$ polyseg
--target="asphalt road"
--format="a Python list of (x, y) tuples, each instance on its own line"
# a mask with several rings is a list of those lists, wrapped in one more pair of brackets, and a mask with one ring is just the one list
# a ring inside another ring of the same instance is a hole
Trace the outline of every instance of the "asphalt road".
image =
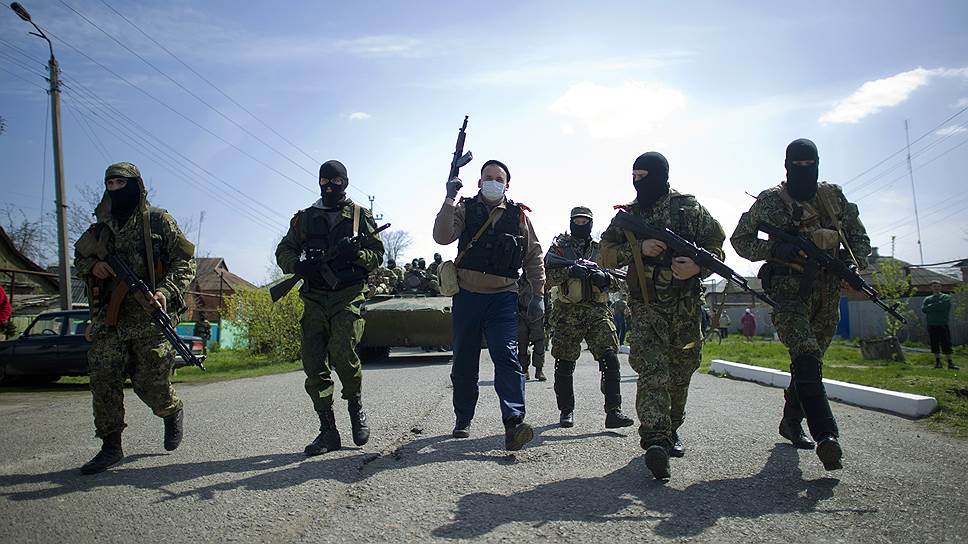
[[(297, 373), (178, 388), (186, 404), (186, 442), (171, 455), (162, 449), (162, 423), (126, 389), (129, 426), (124, 435), (125, 462), (103, 474), (82, 477), (76, 469), (96, 453), (99, 443), (93, 436), (89, 393), (13, 393), (0, 395), (0, 542), (284, 542), (295, 541), (354, 542), (435, 540), (600, 542), (604, 541), (957, 542), (968, 539), (967, 442), (926, 431), (920, 423), (834, 403), (843, 434), (845, 470), (825, 473), (813, 452), (801, 452), (783, 444), (775, 432), (782, 399), (780, 390), (703, 375), (694, 376), (684, 437), (688, 451), (684, 459), (673, 460), (673, 479), (666, 485), (652, 480), (645, 468), (635, 432), (605, 432), (596, 365), (585, 352), (576, 375), (578, 406), (576, 428), (559, 429), (551, 382), (528, 382), (528, 421), (536, 427), (537, 438), (521, 452), (504, 452), (500, 419), (486, 354), (482, 366), (482, 393), (471, 439), (456, 440), (449, 437), (453, 422), (446, 360), (414, 358), (365, 367), (365, 399), (374, 433), (368, 446), (352, 448), (344, 402), (338, 404), (338, 424), (351, 448), (307, 460), (301, 453), (318, 426)], [(623, 382), (626, 411), (633, 412), (634, 374), (624, 363)]]

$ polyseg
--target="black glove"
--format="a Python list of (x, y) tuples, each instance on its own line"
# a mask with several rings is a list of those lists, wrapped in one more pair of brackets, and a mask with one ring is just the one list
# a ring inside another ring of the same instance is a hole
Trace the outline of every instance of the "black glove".
[(582, 266), (576, 265), (571, 265), (568, 269), (568, 276), (571, 278), (584, 279), (588, 276), (589, 272), (587, 268)]
[(294, 273), (304, 278), (314, 277), (319, 274), (319, 268), (318, 264), (312, 261), (302, 260), (296, 263), (294, 267)]
[(456, 199), (460, 189), (462, 188), (462, 183), (460, 179), (456, 177), (445, 183), (446, 191), (446, 197), (452, 199)]
[(341, 258), (348, 261), (352, 261), (357, 259), (357, 256), (361, 248), (360, 242), (348, 237), (339, 240), (335, 247), (336, 255)]
[(611, 282), (609, 277), (607, 273), (601, 270), (595, 270), (589, 275), (589, 279), (592, 285), (598, 288), (599, 290), (604, 291), (608, 288)]
[(786, 242), (775, 242), (770, 251), (771, 256), (786, 262), (792, 262), (798, 260), (800, 257), (800, 249), (794, 244)]

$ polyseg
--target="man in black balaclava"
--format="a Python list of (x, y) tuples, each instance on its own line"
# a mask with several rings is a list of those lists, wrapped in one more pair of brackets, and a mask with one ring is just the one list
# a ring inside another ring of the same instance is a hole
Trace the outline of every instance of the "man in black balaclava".
[[(142, 196), (141, 190), (142, 182), (138, 177), (116, 177), (106, 181), (106, 185), (108, 189), (107, 193), (111, 203), (111, 215), (120, 226), (125, 225), (130, 217), (138, 207)], [(124, 184), (119, 182), (124, 179)]]
[[(732, 244), (738, 255), (751, 261), (767, 261), (758, 273), (766, 293), (777, 303), (772, 312), (772, 321), (780, 340), (788, 350), (791, 360), (791, 383), (784, 393), (784, 406), (778, 429), (780, 435), (797, 448), (815, 450), (826, 471), (842, 468), (842, 449), (839, 443), (839, 430), (827, 397), (822, 374), (823, 357), (838, 327), (841, 295), (840, 280), (833, 274), (804, 275), (804, 255), (797, 244), (760, 237), (759, 224), (768, 223), (808, 239), (823, 249), (848, 260), (863, 270), (871, 250), (870, 243), (856, 205), (848, 201), (839, 186), (827, 183), (818, 184), (818, 150), (811, 140), (797, 139), (786, 147), (786, 179), (783, 183), (760, 192), (750, 209), (742, 215), (731, 238)], [(805, 293), (800, 285), (806, 280), (811, 288)], [(801, 426), (806, 417), (810, 437)]]
[[(710, 275), (710, 271), (702, 269), (690, 258), (672, 254), (661, 240), (640, 239), (616, 225), (614, 220), (602, 235), (600, 266), (613, 269), (628, 266), (629, 307), (632, 313), (629, 364), (638, 373), (636, 409), (639, 420), (640, 445), (645, 451), (645, 464), (657, 480), (670, 478), (670, 457), (683, 457), (686, 452), (677, 432), (683, 422), (691, 375), (700, 366), (702, 342), (701, 327), (702, 279)], [(720, 258), (724, 258), (722, 247), (725, 237), (722, 227), (692, 195), (680, 194), (669, 186), (669, 163), (659, 152), (647, 152), (634, 159), (632, 173), (637, 199), (621, 209), (654, 227), (667, 228)]]
[[(554, 239), (546, 258), (546, 271), (548, 286), (558, 286), (558, 295), (552, 315), (552, 355), (555, 361), (554, 374), (554, 388), (562, 427), (574, 427), (575, 396), (574, 391), (574, 371), (582, 349), (581, 342), (586, 342), (601, 371), (601, 390), (604, 396), (605, 427), (610, 429), (631, 426), (635, 422), (621, 411), (620, 370), (616, 328), (609, 304), (609, 292), (618, 286), (618, 282), (604, 270), (579, 264), (564, 267), (551, 265), (547, 259), (554, 255), (570, 260), (597, 261), (600, 255), (599, 243), (591, 238), (593, 215), (589, 207), (577, 206), (570, 211), (570, 234), (561, 234)], [(533, 327), (541, 330), (540, 324)]]
[(660, 152), (648, 152), (641, 155), (633, 162), (633, 185), (637, 194), (637, 202), (645, 208), (650, 208), (670, 191), (669, 178), (669, 165), (667, 160)]
[(818, 188), (819, 168), (819, 158), (816, 146), (813, 142), (807, 139), (797, 139), (789, 144), (786, 150), (785, 168), (787, 173), (786, 182), (786, 188), (791, 197), (799, 201), (808, 201), (815, 196)]
[[(347, 401), (354, 445), (361, 446), (367, 443), (370, 432), (361, 397), (363, 376), (360, 360), (355, 348), (362, 337), (363, 325), (360, 309), (365, 299), (368, 277), (384, 260), (384, 247), (377, 234), (361, 240), (354, 240), (356, 234), (372, 234), (377, 227), (369, 210), (355, 203), (345, 195), (349, 181), (346, 168), (340, 161), (332, 160), (322, 164), (319, 170), (320, 199), (309, 208), (299, 211), (291, 221), (289, 230), (276, 249), (276, 260), (283, 273), (297, 273), (305, 280), (299, 292), (304, 308), (301, 324), (302, 362), (306, 376), (305, 387), (320, 421), (319, 434), (303, 451), (309, 457), (340, 449), (342, 444), (333, 409), (335, 383), (331, 373), (336, 372), (342, 385), (341, 397)], [(332, 275), (329, 282), (323, 276), (319, 259), (322, 255), (335, 257), (327, 263)]]
[(319, 170), (319, 178), (322, 201), (325, 208), (335, 208), (344, 198), (349, 181), (346, 167), (339, 161), (335, 160), (331, 160), (322, 164)]

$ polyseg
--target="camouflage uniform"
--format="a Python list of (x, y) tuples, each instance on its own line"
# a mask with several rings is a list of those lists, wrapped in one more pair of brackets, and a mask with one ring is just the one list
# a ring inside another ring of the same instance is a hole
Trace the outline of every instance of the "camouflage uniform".
[[(799, 295), (802, 274), (780, 262), (773, 262), (771, 251), (774, 241), (758, 239), (757, 227), (760, 222), (767, 222), (788, 231), (809, 237), (820, 247), (836, 252), (841, 245), (837, 231), (839, 225), (860, 268), (865, 268), (870, 250), (870, 242), (859, 216), (857, 206), (847, 201), (840, 187), (822, 182), (813, 198), (805, 202), (794, 201), (787, 193), (783, 184), (763, 191), (749, 211), (743, 214), (731, 238), (731, 243), (739, 255), (752, 261), (770, 260), (760, 271), (765, 290), (778, 304), (772, 314), (772, 320), (780, 339), (789, 351), (791, 359), (791, 386), (785, 393), (784, 418), (796, 423), (798, 428), (805, 414), (811, 434), (817, 440), (830, 435), (836, 438), (839, 433), (828, 403), (822, 381), (822, 358), (831, 341), (839, 321), (840, 279), (825, 272), (818, 274), (811, 290), (804, 296)], [(850, 259), (844, 250), (839, 256)]]
[[(691, 375), (700, 366), (702, 342), (701, 325), (702, 279), (712, 274), (703, 268), (698, 275), (685, 281), (672, 278), (671, 257), (667, 251), (657, 257), (642, 256), (644, 273), (640, 272), (635, 261), (634, 252), (641, 254), (641, 240), (636, 239), (630, 244), (624, 231), (611, 224), (603, 234), (600, 265), (610, 268), (629, 266), (627, 281), (630, 296), (631, 323), (627, 339), (630, 345), (629, 364), (638, 373), (636, 407), (640, 423), (639, 432), (643, 449), (656, 444), (670, 450), (674, 444), (673, 435), (683, 422)], [(622, 208), (655, 226), (669, 228), (684, 238), (722, 258), (725, 235), (721, 226), (693, 196), (670, 191), (650, 209), (644, 209), (635, 201)], [(643, 298), (642, 283), (647, 291), (647, 299)]]
[(369, 288), (369, 296), (384, 295), (390, 295), (396, 293), (398, 285), (397, 276), (394, 271), (384, 267), (380, 267), (372, 273), (367, 280), (367, 284)]
[(167, 309), (177, 324), (177, 313), (185, 308), (184, 292), (195, 275), (194, 246), (181, 232), (174, 219), (167, 211), (149, 206), (146, 198), (147, 194), (137, 168), (129, 163), (119, 163), (108, 168), (106, 177), (137, 178), (141, 193), (140, 204), (124, 224), (120, 226), (111, 214), (111, 201), (106, 191), (95, 212), (97, 221), (76, 241), (74, 267), (79, 277), (85, 281), (91, 306), (91, 328), (89, 332), (93, 343), (88, 355), (96, 434), (100, 439), (118, 433), (124, 429), (123, 385), (126, 378), (131, 378), (134, 392), (160, 417), (172, 416), (182, 410), (182, 403), (173, 390), (169, 377), (174, 361), (174, 350), (155, 327), (140, 304), (132, 296), (125, 297), (119, 309), (116, 326), (107, 325), (109, 290), (92, 273), (93, 266), (112, 253), (123, 258), (135, 274), (151, 287), (151, 276), (146, 270), (144, 220), (148, 219), (155, 262), (161, 261), (163, 273), (156, 276), (154, 289), (163, 293), (167, 300)]
[[(358, 399), (361, 393), (363, 375), (359, 357), (355, 349), (363, 334), (364, 326), (361, 310), (367, 288), (363, 278), (344, 287), (341, 283), (336, 290), (328, 290), (322, 285), (304, 281), (300, 293), (305, 307), (301, 321), (302, 337), (302, 361), (306, 375), (305, 388), (313, 403), (314, 409), (319, 413), (332, 410), (334, 386), (332, 369), (338, 374), (342, 385), (342, 399)], [(296, 213), (287, 233), (276, 249), (276, 262), (285, 273), (292, 273), (303, 255), (307, 240), (313, 236), (315, 225), (322, 229), (321, 235), (341, 229), (372, 232), (377, 228), (369, 211), (346, 198), (333, 215), (322, 209), (321, 203)], [(383, 260), (384, 248), (378, 236), (364, 240), (353, 267), (374, 271)], [(355, 207), (360, 215), (358, 226), (352, 227)]]
[[(526, 315), (527, 309), (533, 295), (532, 289), (524, 274), (518, 281), (518, 360), (526, 377), (530, 376), (529, 365), (535, 367), (536, 377), (542, 378), (544, 362), (545, 348), (544, 317), (534, 321), (529, 321)], [(529, 348), (533, 344), (533, 349), (529, 355)]]

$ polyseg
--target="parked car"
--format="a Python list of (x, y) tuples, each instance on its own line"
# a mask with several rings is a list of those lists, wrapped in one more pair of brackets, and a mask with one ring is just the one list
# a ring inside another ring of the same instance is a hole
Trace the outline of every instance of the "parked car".
[[(85, 331), (90, 323), (89, 310), (73, 310), (46, 312), (38, 315), (18, 338), (0, 343), (0, 383), (21, 377), (36, 382), (54, 382), (62, 376), (80, 376), (88, 374), (87, 354), (92, 344), (85, 338)], [(203, 342), (201, 338), (194, 336), (180, 336), (181, 340), (196, 354), (202, 354)], [(188, 365), (176, 355), (175, 368)]]

